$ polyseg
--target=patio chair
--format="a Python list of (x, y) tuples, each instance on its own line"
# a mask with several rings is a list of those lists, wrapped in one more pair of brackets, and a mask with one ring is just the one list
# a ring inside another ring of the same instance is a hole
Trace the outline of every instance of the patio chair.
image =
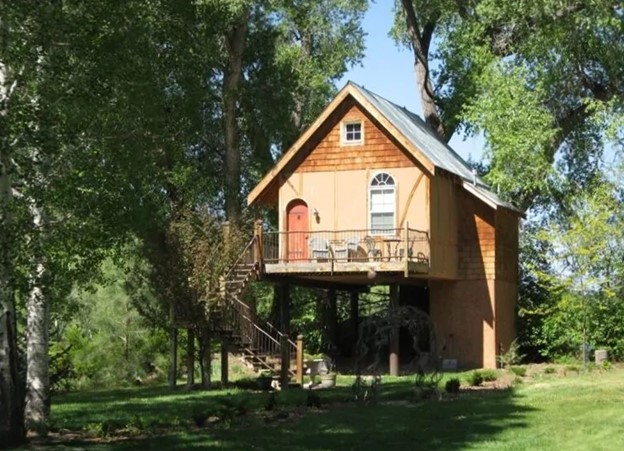
[(374, 238), (370, 236), (366, 236), (363, 240), (367, 248), (367, 253), (370, 259), (371, 258), (375, 259), (380, 259), (382, 255), (382, 250), (377, 248), (377, 242)]
[(327, 240), (320, 238), (312, 238), (309, 242), (311, 253), (311, 258), (315, 260), (323, 259), (325, 260), (329, 259), (330, 252)]

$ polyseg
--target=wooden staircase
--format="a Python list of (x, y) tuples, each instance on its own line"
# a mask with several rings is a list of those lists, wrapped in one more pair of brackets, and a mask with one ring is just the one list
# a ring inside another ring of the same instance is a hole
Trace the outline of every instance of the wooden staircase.
[[(257, 371), (270, 371), (273, 376), (280, 376), (282, 380), (294, 377), (299, 381), (303, 378), (302, 368), (296, 362), (302, 362), (302, 344), (298, 347), (296, 343), (270, 323), (259, 318), (253, 309), (242, 300), (247, 289), (251, 282), (258, 279), (260, 268), (254, 257), (254, 246), (257, 238), (253, 238), (245, 248), (235, 263), (221, 280), (219, 293), (216, 300), (209, 304), (209, 319), (213, 332), (242, 355), (243, 359)], [(287, 363), (287, 369), (282, 371), (282, 361)], [(295, 365), (291, 365), (291, 360), (295, 361)]]

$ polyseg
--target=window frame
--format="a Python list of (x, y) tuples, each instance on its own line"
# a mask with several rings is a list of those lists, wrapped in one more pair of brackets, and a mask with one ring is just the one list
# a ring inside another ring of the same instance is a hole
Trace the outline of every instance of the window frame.
[[(371, 177), (368, 186), (368, 210), (367, 214), (368, 218), (368, 229), (371, 236), (388, 236), (396, 234), (397, 212), (397, 184), (394, 176), (387, 172), (378, 172)], [(392, 224), (391, 229), (373, 229), (373, 215), (378, 214), (389, 213), (386, 211), (374, 211), (372, 199), (375, 192), (381, 192), (385, 190), (389, 190), (393, 191), (389, 195), (392, 200)], [(372, 185), (381, 176), (387, 177), (383, 184)], [(390, 185), (386, 182), (390, 179), (392, 183)]]
[[(360, 145), (364, 144), (364, 124), (362, 120), (350, 120), (342, 122), (341, 127), (341, 145)], [(347, 139), (347, 127), (350, 125), (360, 125), (360, 139), (358, 140), (354, 139), (350, 140)]]

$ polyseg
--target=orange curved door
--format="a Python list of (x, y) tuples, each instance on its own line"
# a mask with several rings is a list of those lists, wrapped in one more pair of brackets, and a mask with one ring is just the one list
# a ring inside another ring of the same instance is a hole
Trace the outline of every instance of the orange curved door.
[(308, 206), (303, 200), (294, 200), (288, 205), (287, 213), (288, 249), (287, 255), (288, 261), (299, 260), (304, 260), (308, 258), (307, 246), (308, 232)]

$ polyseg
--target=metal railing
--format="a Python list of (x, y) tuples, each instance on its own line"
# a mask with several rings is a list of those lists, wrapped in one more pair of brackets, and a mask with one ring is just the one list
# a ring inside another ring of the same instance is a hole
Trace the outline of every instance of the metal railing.
[[(289, 338), (270, 323), (258, 317), (249, 306), (233, 294), (228, 294), (224, 311), (226, 320), (230, 329), (240, 334), (241, 342), (246, 350), (253, 355), (279, 357), (282, 351), (282, 343), (286, 342), (288, 346), (291, 360), (295, 358), (297, 351), (297, 344)], [(258, 363), (268, 369), (272, 370), (271, 365), (265, 360), (259, 357)], [(289, 368), (289, 371), (293, 377), (296, 372)]]
[(370, 230), (372, 229), (299, 232), (263, 232), (262, 237), (262, 255), (264, 263), (349, 262), (390, 261), (400, 262), (411, 261), (425, 263), (429, 263), (429, 237), (427, 232), (406, 227), (398, 229)]

